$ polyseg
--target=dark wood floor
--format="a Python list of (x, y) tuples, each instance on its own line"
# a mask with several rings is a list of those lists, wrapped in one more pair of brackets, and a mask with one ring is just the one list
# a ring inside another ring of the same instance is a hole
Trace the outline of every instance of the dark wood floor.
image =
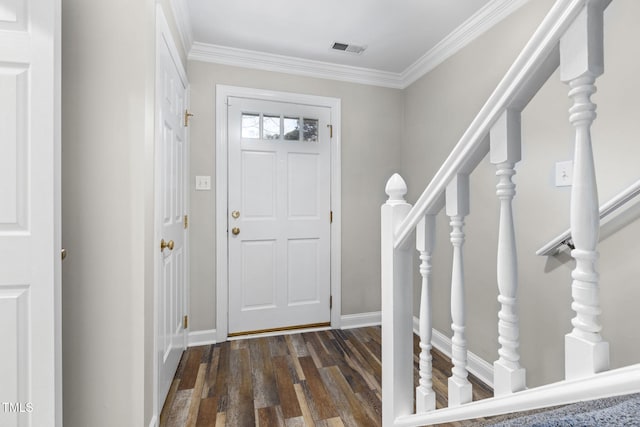
[[(378, 326), (357, 329), (325, 331), (231, 341), (215, 345), (190, 348), (184, 353), (161, 415), (161, 427), (201, 426), (217, 426), (240, 427), (267, 426), (367, 427), (381, 425), (381, 331)], [(433, 376), (438, 408), (446, 406), (447, 379), (451, 374), (451, 362), (440, 352), (433, 350)], [(475, 400), (492, 396), (492, 391), (470, 374)], [(417, 338), (414, 344), (414, 369), (416, 383), (418, 377)], [(462, 426), (470, 423), (451, 423), (446, 426)]]

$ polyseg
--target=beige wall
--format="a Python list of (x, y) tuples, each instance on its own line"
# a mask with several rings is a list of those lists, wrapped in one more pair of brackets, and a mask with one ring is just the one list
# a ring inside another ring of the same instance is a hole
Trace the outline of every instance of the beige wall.
[[(574, 264), (566, 257), (536, 257), (534, 251), (568, 227), (569, 188), (556, 188), (554, 182), (554, 163), (572, 158), (571, 130), (568, 120), (567, 89), (555, 73), (523, 113), (523, 161), (517, 165), (517, 194), (514, 203), (520, 274), (522, 364), (528, 369), (528, 384), (537, 385), (563, 378), (563, 337), (571, 328), (570, 272)], [(410, 201), (414, 201), (462, 134), (550, 6), (551, 0), (530, 2), (516, 13), (405, 90), (405, 126), (407, 135), (402, 144), (401, 170), (409, 186)], [(601, 204), (640, 177), (639, 159), (640, 106), (632, 101), (640, 96), (640, 87), (631, 83), (640, 70), (638, 55), (628, 54), (640, 32), (631, 18), (640, 14), (640, 4), (633, 0), (614, 1), (606, 13), (606, 74), (597, 83), (599, 90), (595, 97), (599, 116), (593, 130), (595, 157)], [(467, 242), (465, 246), (466, 297), (468, 302), (467, 333), (470, 350), (491, 363), (497, 356), (496, 254), (498, 203), (495, 193), (495, 168), (485, 159), (471, 176), (471, 213), (466, 222)], [(601, 242), (600, 264), (604, 336), (611, 344), (612, 366), (619, 366), (637, 361), (640, 348), (632, 326), (640, 323), (640, 315), (635, 307), (640, 297), (639, 266), (634, 256), (640, 249), (637, 222)], [(438, 330), (450, 334), (449, 295), (451, 249), (447, 219), (439, 215), (437, 247), (434, 259), (434, 322)]]
[[(153, 233), (153, 126), (155, 77), (155, 1), (134, 2), (119, 0), (99, 3), (80, 0), (62, 0), (62, 241), (69, 254), (63, 265), (63, 366), (64, 426), (147, 426), (151, 420), (153, 405)], [(169, 9), (165, 5), (170, 27), (175, 29)]]
[(398, 90), (239, 68), (193, 61), (188, 62), (188, 71), (191, 87), (191, 108), (195, 115), (190, 131), (191, 155), (191, 230), (190, 234), (191, 266), (190, 310), (192, 330), (207, 330), (215, 328), (215, 192), (193, 191), (195, 175), (209, 175), (215, 178), (215, 85), (220, 84), (309, 94), (340, 98), (342, 113), (342, 314), (378, 311), (380, 307), (379, 228), (379, 209), (384, 200), (384, 185), (389, 176), (400, 167), (399, 154), (403, 108), (402, 92)]

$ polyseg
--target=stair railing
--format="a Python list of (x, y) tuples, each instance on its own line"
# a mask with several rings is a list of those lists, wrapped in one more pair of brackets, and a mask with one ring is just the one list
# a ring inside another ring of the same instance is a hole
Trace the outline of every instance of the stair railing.
[[(637, 180), (600, 207), (599, 211), (600, 225), (600, 241), (617, 231), (630, 218), (637, 218), (640, 208), (640, 180)], [(571, 230), (569, 228), (536, 251), (536, 255), (543, 256), (556, 255), (565, 245), (573, 250), (574, 246), (571, 237)]]
[[(595, 92), (595, 81), (603, 72), (603, 12), (611, 0), (558, 0), (413, 207), (404, 200), (408, 188), (400, 175), (394, 174), (387, 183), (386, 194), (390, 197), (381, 209), (382, 325), (382, 410), (384, 426), (411, 426), (464, 419), (569, 402), (584, 398), (584, 379), (593, 379), (602, 383), (590, 396), (632, 389), (640, 391), (640, 364), (635, 367), (636, 382), (630, 385), (627, 371), (595, 375), (609, 368), (609, 347), (600, 334), (598, 284), (596, 268), (598, 233), (598, 200), (591, 141), (591, 126), (596, 116), (596, 107), (589, 97)], [(575, 247), (571, 254), (576, 259), (572, 287), (573, 330), (565, 337), (565, 382), (526, 390), (525, 370), (519, 363), (519, 332), (517, 308), (517, 257), (512, 205), (516, 187), (512, 180), (516, 164), (521, 158), (521, 112), (559, 65), (561, 80), (568, 84), (573, 105), (569, 110), (569, 119), (575, 130), (574, 178), (571, 195), (570, 225)], [(497, 195), (500, 206), (497, 264), (499, 356), (494, 363), (494, 397), (472, 403), (472, 389), (467, 377), (467, 347), (465, 335), (464, 267), (463, 257), (464, 219), (469, 213), (469, 175), (488, 153), (497, 170)], [(450, 220), (453, 255), (451, 291), (452, 345), (452, 375), (448, 381), (448, 408), (436, 410), (432, 380), (431, 351), (431, 261), (435, 240), (435, 216), (444, 208)], [(415, 248), (420, 256), (421, 294), (419, 316), (420, 353), (419, 358), (419, 382), (414, 394), (413, 382), (412, 321), (413, 315), (412, 292), (414, 250), (411, 238), (415, 234)]]

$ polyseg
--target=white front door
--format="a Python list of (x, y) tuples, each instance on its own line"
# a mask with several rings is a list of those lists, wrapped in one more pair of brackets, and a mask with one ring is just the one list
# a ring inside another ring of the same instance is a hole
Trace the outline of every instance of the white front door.
[(331, 112), (329, 108), (280, 102), (229, 97), (228, 104), (229, 163), (228, 172), (229, 333), (233, 334), (309, 325), (328, 324), (330, 320), (330, 136)]
[(159, 31), (157, 52), (156, 163), (156, 243), (157, 287), (156, 292), (157, 334), (156, 343), (158, 374), (158, 411), (162, 408), (183, 351), (186, 347), (186, 328), (184, 322), (186, 312), (186, 286), (187, 264), (186, 227), (185, 217), (187, 213), (185, 188), (186, 182), (188, 148), (184, 118), (187, 105), (187, 84), (186, 77), (175, 52), (166, 25), (161, 25), (165, 31)]
[(60, 2), (48, 0), (0, 0), (0, 425), (9, 427), (20, 426), (61, 426), (60, 347), (60, 178), (59, 61), (58, 41)]

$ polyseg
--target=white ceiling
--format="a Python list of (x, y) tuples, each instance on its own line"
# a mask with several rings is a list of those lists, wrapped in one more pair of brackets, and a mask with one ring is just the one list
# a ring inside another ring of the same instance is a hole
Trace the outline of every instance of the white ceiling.
[[(237, 58), (245, 54), (259, 58), (264, 63), (265, 54), (269, 61), (285, 61), (289, 64), (296, 60), (302, 60), (307, 68), (316, 61), (325, 65), (341, 67), (355, 67), (369, 73), (384, 73), (386, 80), (389, 76), (401, 78), (413, 68), (434, 56), (441, 61), (528, 0), (328, 0), (311, 2), (302, 0), (183, 0), (185, 19), (189, 34), (191, 55), (203, 60), (203, 51), (217, 62), (214, 57)], [(362, 45), (368, 48), (360, 55), (331, 50), (333, 42)]]

